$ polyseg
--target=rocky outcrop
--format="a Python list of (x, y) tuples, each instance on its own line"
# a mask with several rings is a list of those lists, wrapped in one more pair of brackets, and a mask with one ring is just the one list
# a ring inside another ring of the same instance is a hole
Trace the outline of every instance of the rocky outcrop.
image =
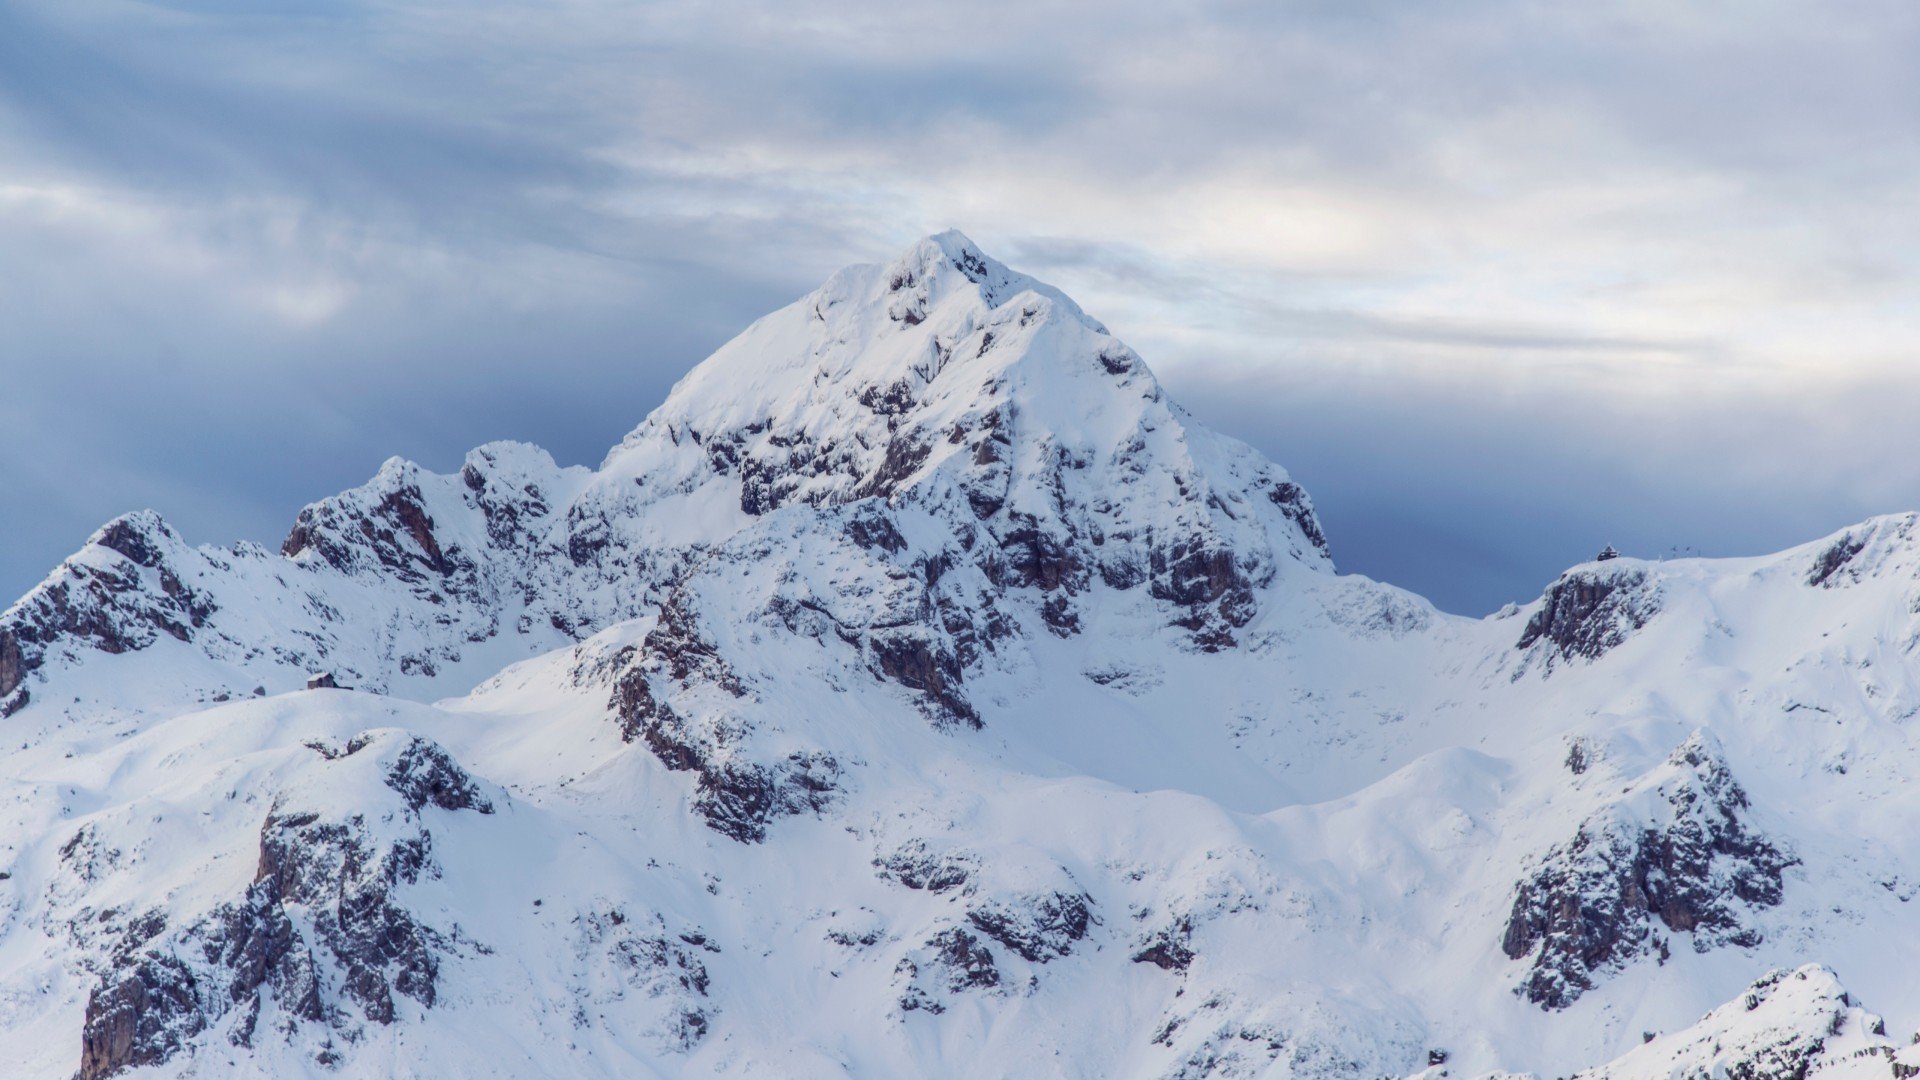
[(870, 632), (865, 640), (877, 675), (919, 694), (929, 716), (939, 724), (978, 728), (982, 726), (978, 712), (964, 692), (964, 672), (962, 663), (956, 651), (946, 647), (939, 630), (922, 627), (891, 627)]
[(404, 582), (420, 583), (432, 576), (446, 577), (455, 567), (440, 544), (432, 517), (426, 512), (419, 484), (403, 482), (389, 491), (366, 512), (352, 515), (335, 503), (314, 504), (302, 510), (281, 551), (291, 559), (310, 552), (336, 569), (351, 570), (366, 556)]
[(86, 1027), (81, 1038), (81, 1080), (89, 1080), (145, 1065), (160, 1065), (206, 1028), (193, 978), (179, 962), (156, 956), (86, 1000)]
[(1909, 513), (1872, 519), (1833, 538), (1818, 550), (1805, 574), (1808, 586), (1831, 589), (1852, 585), (1891, 567), (1905, 567), (1909, 574), (1917, 561), (1914, 555), (1916, 536), (1920, 534), (1920, 514)]
[(17, 629), (0, 623), (0, 720), (24, 707), (30, 699), (30, 692), (23, 685), (30, 670), (29, 663)]
[(1267, 488), (1267, 496), (1270, 502), (1279, 509), (1285, 518), (1294, 524), (1314, 549), (1324, 555), (1329, 552), (1329, 545), (1309, 497), (1303, 487), (1290, 481), (1276, 481)]
[(1151, 933), (1132, 954), (1131, 959), (1137, 963), (1147, 963), (1171, 972), (1186, 972), (1196, 955), (1192, 946), (1193, 923), (1190, 917), (1184, 915)]
[(1840, 583), (1836, 578), (1866, 547), (1866, 539), (1850, 534), (1842, 536), (1820, 552), (1808, 572), (1807, 583), (1812, 586), (1831, 588)]
[(131, 1068), (161, 1063), (182, 1049), (187, 1041), (201, 1033), (206, 1026), (192, 977), (180, 962), (157, 956), (138, 965), (112, 985), (94, 993), (87, 1002), (80, 1071), (81, 1080), (92, 1080)]
[(417, 881), (430, 866), (431, 839), (424, 830), (382, 849), (370, 842), (354, 820), (327, 823), (305, 813), (276, 813), (263, 825), (259, 878), (269, 897), (281, 903), (299, 904), (313, 913), (315, 937), (345, 969), (342, 990), (374, 1023), (391, 1023), (395, 1016), (394, 993), (404, 994), (427, 1006), (433, 1005), (441, 936), (419, 922), (392, 898), (393, 888)]
[(1501, 943), (1506, 956), (1529, 963), (1516, 992), (1546, 1010), (1565, 1008), (1603, 977), (1642, 956), (1667, 956), (1673, 939), (1683, 940), (1698, 952), (1726, 945), (1752, 947), (1761, 937), (1747, 917), (1751, 911), (1781, 902), (1784, 870), (1797, 860), (1751, 828), (1745, 819), (1749, 802), (1710, 736), (1697, 732), (1662, 765), (1630, 786), (1627, 793), (1584, 821), (1573, 838), (1554, 848), (1518, 887)]
[(1085, 940), (1097, 919), (1093, 913), (1091, 897), (1086, 894), (1051, 891), (985, 899), (976, 903), (967, 911), (967, 919), (974, 927), (1029, 962), (1043, 963), (1069, 955), (1076, 943)]
[(815, 738), (795, 731), (797, 718), (762, 688), (779, 686), (799, 669), (846, 684), (898, 687), (898, 700), (938, 729), (979, 727), (981, 718), (966, 689), (970, 671), (994, 649), (993, 635), (1012, 635), (1018, 628), (1000, 612), (1000, 598), (976, 568), (955, 568), (964, 551), (908, 545), (899, 512), (871, 499), (822, 511), (779, 511), (710, 553), (672, 588), (642, 640), (613, 657), (610, 708), (625, 740), (644, 744), (667, 768), (695, 775), (694, 809), (713, 827), (736, 839), (758, 841), (777, 817), (826, 810), (841, 785), (842, 758), (829, 745), (795, 746)]
[(911, 889), (939, 894), (966, 887), (978, 870), (978, 861), (967, 853), (935, 850), (925, 840), (915, 839), (872, 861), (880, 879), (899, 884)]
[(897, 1003), (903, 1012), (923, 1011), (935, 1015), (945, 1012), (947, 999), (952, 995), (995, 990), (1002, 986), (1002, 977), (991, 950), (973, 934), (962, 928), (952, 927), (936, 933), (919, 949), (895, 965), (895, 980), (903, 986)]
[[(831, 754), (794, 751), (772, 761), (755, 760), (743, 746), (751, 727), (727, 712), (712, 699), (747, 699), (749, 691), (715, 646), (701, 634), (690, 594), (682, 592), (661, 608), (656, 625), (640, 645), (623, 650), (614, 660), (616, 674), (610, 706), (624, 740), (643, 742), (668, 769), (696, 774), (694, 809), (715, 830), (743, 843), (764, 840), (768, 824), (777, 817), (824, 810), (837, 790), (841, 767)], [(701, 712), (690, 715), (672, 703), (683, 697), (702, 704)]]
[(140, 1066), (160, 1064), (190, 1049), (194, 1040), (224, 1019), (228, 1041), (238, 1046), (252, 1046), (266, 998), (270, 997), (282, 1022), (320, 1022), (326, 1019), (314, 957), (269, 885), (256, 884), (242, 901), (223, 906), (185, 929), (161, 947), (124, 949), (114, 960), (113, 972), (88, 998), (82, 1035), (81, 1077), (90, 1080)]
[[(365, 791), (357, 779), (373, 778), (387, 798), (342, 809), (339, 799), (282, 794), (260, 829), (257, 876), (244, 896), (170, 932), (149, 923), (134, 923), (87, 1002), (82, 1039), (81, 1077), (91, 1080), (189, 1053), (199, 1038), (217, 1028), (235, 1045), (251, 1046), (268, 1011), (282, 1032), (316, 1024), (350, 1039), (361, 1021), (390, 1025), (397, 1017), (396, 994), (427, 1008), (435, 1003), (441, 958), (455, 946), (449, 933), (434, 928), (400, 902), (395, 891), (439, 872), (432, 856), (432, 835), (419, 813), (426, 808), (491, 814), (494, 806), (480, 784), (434, 743), (403, 732), (362, 733), (341, 747), (314, 746), (324, 764), (310, 779), (315, 793)], [(331, 1053), (331, 1041), (322, 1039), (322, 1064)], [(323, 967), (337, 973), (337, 982), (320, 976)]]
[(195, 584), (194, 554), (159, 515), (144, 510), (115, 519), (94, 534), (85, 547), (44, 582), (0, 615), (0, 711), (16, 698), (14, 710), (25, 704), (25, 683), (55, 649), (89, 650), (115, 655), (147, 648), (162, 637), (188, 642), (219, 608), (212, 598)]
[[(417, 737), (404, 737), (385, 774), (385, 785), (400, 796), (409, 809), (416, 812), (428, 806), (450, 811), (471, 810), (481, 814), (492, 814), (495, 808), (476, 780), (469, 774), (441, 747), (429, 740)], [(348, 742), (344, 753), (350, 755), (365, 749), (376, 741), (380, 736), (362, 735)]]
[[(903, 1010), (943, 1011), (949, 994), (1000, 987), (1004, 974), (989, 942), (1028, 964), (1043, 965), (1070, 955), (1099, 923), (1091, 896), (1078, 889), (1033, 887), (1035, 875), (1070, 884), (1072, 875), (1029, 852), (1006, 852), (993, 864), (983, 866), (981, 857), (973, 852), (939, 847), (923, 838), (913, 838), (873, 859), (872, 864), (880, 879), (963, 906), (964, 926), (949, 925), (899, 961), (894, 974), (904, 988), (899, 1001)], [(1024, 888), (1007, 887), (1008, 880), (1022, 881)]]
[(537, 583), (561, 552), (552, 528), (558, 499), (572, 488), (572, 477), (539, 448), (503, 441), (474, 449), (454, 476), (435, 475), (402, 458), (389, 459), (366, 485), (303, 507), (280, 549), (284, 557), (306, 566), (323, 565), (350, 577), (395, 582), (422, 597), (456, 598), (487, 606)]
[(1635, 631), (1641, 628), (1660, 611), (1659, 593), (1644, 569), (1617, 561), (1607, 566), (1570, 571), (1548, 587), (1514, 647), (1522, 652), (1538, 645), (1549, 651), (1550, 658), (1594, 660), (1624, 642)]

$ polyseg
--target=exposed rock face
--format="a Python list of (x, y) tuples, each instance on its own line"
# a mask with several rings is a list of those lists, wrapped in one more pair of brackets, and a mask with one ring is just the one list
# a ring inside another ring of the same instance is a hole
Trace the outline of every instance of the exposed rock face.
[(1181, 916), (1168, 925), (1152, 933), (1131, 957), (1134, 962), (1152, 964), (1166, 971), (1185, 972), (1191, 964), (1195, 956), (1191, 941), (1193, 928), (1191, 917)]
[(0, 626), (0, 719), (10, 715), (26, 705), (30, 697), (29, 692), (22, 686), (30, 669), (18, 632), (14, 628)]
[[(401, 797), (409, 809), (416, 812), (430, 805), (447, 811), (472, 810), (482, 814), (494, 813), (493, 806), (478, 784), (443, 748), (425, 738), (409, 737), (399, 741), (400, 749), (393, 757), (385, 775), (386, 785)], [(378, 743), (382, 737), (376, 734), (363, 734), (348, 742), (344, 754), (352, 755)]]
[(551, 532), (558, 501), (575, 489), (584, 471), (560, 469), (543, 450), (522, 444), (494, 442), (471, 451), (455, 476), (439, 476), (399, 458), (389, 460), (367, 485), (303, 507), (280, 551), (301, 566), (324, 565), (351, 577), (399, 582), (421, 598), (459, 599), (487, 607), (522, 589), (543, 583), (544, 571), (561, 553)]
[(1302, 487), (1290, 481), (1281, 481), (1272, 485), (1267, 491), (1267, 497), (1301, 532), (1315, 550), (1323, 554), (1329, 551), (1328, 543), (1312, 506), (1312, 502)]
[(967, 671), (992, 651), (991, 635), (1015, 633), (982, 569), (957, 564), (966, 554), (955, 545), (928, 550), (905, 543), (900, 512), (877, 502), (865, 501), (823, 511), (777, 510), (706, 557), (674, 587), (642, 642), (616, 659), (610, 706), (625, 738), (644, 743), (667, 767), (696, 774), (695, 808), (715, 828), (739, 840), (761, 840), (769, 822), (780, 816), (824, 810), (840, 785), (841, 760), (828, 747), (796, 748), (780, 734), (793, 721), (776, 689), (793, 669), (832, 671), (839, 680), (896, 686), (908, 718), (915, 713), (937, 728), (978, 727), (980, 718), (966, 691)]
[[(432, 836), (419, 815), (424, 807), (492, 814), (492, 802), (473, 779), (438, 746), (405, 732), (385, 731), (358, 735), (342, 748), (314, 747), (325, 761), (312, 790), (359, 794), (370, 778), (386, 792), (388, 805), (364, 802), (364, 811), (340, 809), (339, 798), (283, 796), (261, 827), (257, 877), (245, 896), (167, 934), (161, 927), (136, 922), (87, 1004), (80, 1075), (87, 1080), (169, 1060), (217, 1025), (235, 1045), (251, 1046), (264, 1010), (270, 1008), (280, 1029), (291, 1034), (300, 1024), (320, 1024), (351, 1038), (359, 1017), (380, 1025), (396, 1020), (396, 993), (427, 1007), (434, 1005), (441, 958), (454, 944), (447, 934), (428, 925), (396, 899), (394, 890), (438, 873), (432, 857)], [(337, 997), (318, 973), (324, 967), (338, 972)]]
[(978, 903), (967, 911), (967, 919), (974, 927), (1030, 962), (1042, 963), (1068, 955), (1074, 944), (1085, 939), (1096, 920), (1093, 914), (1091, 898), (1083, 893), (1048, 892), (993, 899)]
[[(586, 471), (559, 468), (543, 450), (520, 444), (495, 442), (471, 451), (457, 474), (441, 477), (402, 459), (390, 459), (366, 485), (304, 507), (280, 550), (285, 559), (306, 573), (299, 585), (331, 595), (349, 582), (377, 584), (403, 624), (419, 627), (411, 641), (398, 637), (387, 655), (362, 660), (354, 676), (370, 685), (383, 686), (395, 675), (430, 675), (461, 659), (463, 647), (507, 632), (538, 637), (556, 632), (569, 636), (594, 622), (583, 614), (582, 588), (566, 582), (561, 568), (569, 568), (559, 503), (577, 489)], [(637, 613), (644, 602), (648, 581), (621, 614)]]
[(81, 1076), (89, 1080), (136, 1067), (163, 1063), (189, 1048), (192, 1040), (238, 1009), (225, 1034), (234, 1045), (251, 1046), (261, 1014), (263, 993), (269, 992), (283, 1022), (320, 1022), (326, 1019), (314, 957), (269, 887), (257, 883), (240, 902), (223, 906), (158, 947), (130, 949), (117, 958), (115, 970), (89, 998), (82, 1035)]
[(1002, 985), (1002, 977), (991, 951), (973, 934), (962, 928), (954, 927), (935, 933), (915, 955), (901, 959), (895, 970), (896, 980), (904, 984), (898, 1003), (903, 1012), (922, 1010), (936, 1015), (945, 1011), (945, 999), (951, 995), (977, 991), (993, 991)]
[(1619, 645), (1660, 611), (1659, 595), (1643, 569), (1616, 561), (1608, 566), (1569, 571), (1547, 589), (1538, 608), (1527, 623), (1515, 647), (1524, 651), (1542, 642), (1557, 658), (1593, 660)]
[(1914, 562), (1915, 539), (1920, 533), (1920, 514), (1905, 514), (1875, 519), (1841, 534), (1819, 550), (1807, 571), (1806, 581), (1809, 586), (1831, 589), (1852, 585), (1889, 567), (1904, 565), (1910, 573)]
[(433, 1003), (440, 939), (391, 898), (392, 888), (417, 881), (430, 864), (430, 836), (423, 831), (383, 850), (373, 847), (351, 822), (321, 822), (304, 813), (271, 816), (263, 827), (260, 878), (271, 898), (304, 906), (315, 912), (315, 934), (346, 970), (342, 988), (372, 1022), (392, 1023), (395, 991), (429, 1006)]
[[(698, 777), (694, 808), (712, 828), (738, 841), (753, 842), (765, 839), (767, 824), (777, 816), (820, 811), (830, 803), (841, 769), (831, 754), (794, 751), (773, 762), (755, 761), (743, 752), (752, 727), (725, 707), (749, 696), (749, 691), (712, 644), (701, 635), (689, 595), (681, 594), (662, 607), (657, 624), (639, 647), (626, 650), (614, 661), (621, 669), (615, 680), (611, 707), (625, 740), (643, 742), (668, 769), (693, 772)], [(675, 707), (675, 699), (693, 702), (691, 714)]]
[(872, 862), (879, 877), (916, 890), (924, 890), (937, 894), (966, 887), (977, 870), (977, 860), (963, 853), (934, 851), (925, 840), (915, 840)]
[(1822, 551), (1809, 571), (1807, 580), (1809, 585), (1830, 588), (1838, 584), (1834, 578), (1857, 556), (1865, 549), (1866, 541), (1862, 538), (1847, 534)]
[(150, 964), (142, 964), (111, 987), (90, 997), (86, 1014), (80, 1075), (85, 1080), (107, 1076), (129, 1068), (160, 1063), (181, 1049), (187, 1040), (203, 1031), (204, 1024), (191, 977), (179, 963), (157, 958)]
[(46, 660), (51, 650), (93, 650), (114, 655), (146, 648), (162, 636), (188, 642), (218, 609), (212, 598), (193, 585), (192, 555), (176, 533), (152, 511), (142, 511), (115, 519), (93, 535), (86, 546), (45, 582), (0, 615), (0, 710), (19, 692), (23, 694), (15, 708), (25, 703), (23, 684)]
[[(348, 570), (370, 558), (402, 582), (417, 583), (451, 574), (455, 567), (439, 544), (434, 521), (423, 506), (423, 496), (417, 482), (401, 481), (371, 507), (359, 513), (338, 501), (317, 503), (302, 510), (281, 551), (290, 558), (309, 552), (337, 569)], [(471, 563), (461, 567), (470, 574)]]
[(1693, 949), (1703, 952), (1721, 945), (1752, 946), (1761, 939), (1744, 917), (1749, 910), (1779, 904), (1783, 891), (1782, 871), (1797, 860), (1754, 832), (1743, 819), (1749, 803), (1711, 738), (1698, 732), (1661, 766), (1632, 785), (1627, 794), (1583, 822), (1574, 838), (1549, 852), (1538, 869), (1519, 885), (1502, 943), (1506, 955), (1517, 960), (1531, 957), (1529, 970), (1515, 991), (1545, 1009), (1565, 1008), (1606, 975), (1641, 956), (1668, 953), (1670, 939), (1658, 929), (1689, 936)]
[[(947, 926), (899, 961), (894, 974), (903, 987), (899, 1002), (903, 1010), (941, 1013), (952, 994), (1000, 987), (1006, 978), (989, 942), (1028, 964), (1043, 965), (1070, 955), (1100, 922), (1089, 894), (1071, 887), (1071, 875), (1035, 852), (1006, 852), (990, 862), (972, 851), (944, 848), (916, 836), (871, 861), (879, 878), (907, 889), (942, 897), (962, 910), (965, 926)], [(1036, 879), (1060, 881), (1065, 888), (1034, 887)], [(1027, 985), (1037, 985), (1038, 973), (1033, 973)]]
[(878, 675), (921, 694), (929, 715), (938, 722), (975, 727), (981, 726), (978, 712), (963, 693), (964, 674), (958, 654), (944, 647), (937, 630), (916, 628), (889, 628), (872, 632), (867, 637), (867, 645)]

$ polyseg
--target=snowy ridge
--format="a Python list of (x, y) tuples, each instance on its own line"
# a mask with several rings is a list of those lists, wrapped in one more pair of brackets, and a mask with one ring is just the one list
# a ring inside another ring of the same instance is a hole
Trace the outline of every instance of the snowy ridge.
[(1741, 997), (1715, 1010), (1681, 1033), (1649, 1038), (1645, 1045), (1604, 1066), (1576, 1074), (1577, 1080), (1656, 1080), (1673, 1076), (1877, 1077), (1891, 1076), (1896, 1047), (1886, 1036), (1883, 1019), (1856, 1006), (1830, 970), (1814, 964), (1792, 971), (1777, 971), (1760, 978)]
[[(151, 512), (117, 518), (0, 619), (0, 1033), (0, 1053), (24, 1075), (192, 1074), (1272, 1076), (1482, 1075), (1893, 1075), (1894, 1046), (1839, 979), (1905, 1032), (1920, 1025), (1910, 904), (1920, 892), (1912, 722), (1920, 712), (1920, 546), (1914, 514), (1876, 519), (1779, 555), (1740, 560), (1610, 561), (1571, 568), (1527, 607), (1472, 621), (1334, 567), (1309, 499), (1284, 471), (1172, 405), (1143, 361), (1067, 298), (947, 232), (882, 265), (852, 268), (755, 324), (692, 371), (595, 469), (561, 468), (536, 447), (490, 443), (446, 476), (394, 459), (367, 484), (303, 509), (282, 547), (193, 548)], [(320, 670), (345, 689), (301, 689)]]

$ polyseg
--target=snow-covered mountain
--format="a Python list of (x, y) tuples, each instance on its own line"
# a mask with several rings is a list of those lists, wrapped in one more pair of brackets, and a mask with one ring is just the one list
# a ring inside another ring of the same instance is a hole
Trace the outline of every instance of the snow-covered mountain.
[(446, 476), (394, 459), (366, 485), (304, 509), (281, 548), (193, 548), (151, 511), (116, 518), (0, 619), (0, 1058), (19, 1076), (201, 1075), (1360, 1076), (1518, 1072), (1612, 1076), (1905, 1076), (1920, 1005), (1912, 900), (1920, 893), (1919, 768), (1920, 517), (1881, 518), (1781, 555), (1742, 560), (1604, 561), (1571, 568), (1528, 607), (1462, 620), (1394, 587), (1336, 572), (1309, 498), (1282, 470), (1171, 404), (1143, 361), (1070, 300), (947, 232), (880, 266), (854, 267), (754, 325), (698, 367), (596, 469), (561, 468), (536, 447), (492, 443)]

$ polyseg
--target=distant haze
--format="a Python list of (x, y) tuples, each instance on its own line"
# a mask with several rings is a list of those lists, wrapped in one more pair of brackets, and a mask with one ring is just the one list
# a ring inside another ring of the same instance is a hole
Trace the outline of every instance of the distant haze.
[(1337, 562), (1471, 614), (1532, 597), (1559, 570), (1610, 543), (1637, 555), (1758, 553), (1809, 540), (1871, 514), (1920, 508), (1919, 350), (1920, 9), (1903, 3), (1813, 4), (1171, 4), (1127, 14), (1102, 4), (760, 4), (726, 14), (693, 3), (21, 3), (0, 9), (0, 604), (26, 590), (108, 516), (151, 505), (195, 541), (279, 540), (301, 503), (361, 482), (391, 453), (450, 470), (468, 446), (503, 436), (542, 443), (564, 462), (594, 462), (712, 347), (849, 262), (885, 259), (922, 234), (957, 226), (1006, 263), (1057, 283), (1138, 350), (1200, 421), (1254, 443), (1292, 471), (1321, 506)]

